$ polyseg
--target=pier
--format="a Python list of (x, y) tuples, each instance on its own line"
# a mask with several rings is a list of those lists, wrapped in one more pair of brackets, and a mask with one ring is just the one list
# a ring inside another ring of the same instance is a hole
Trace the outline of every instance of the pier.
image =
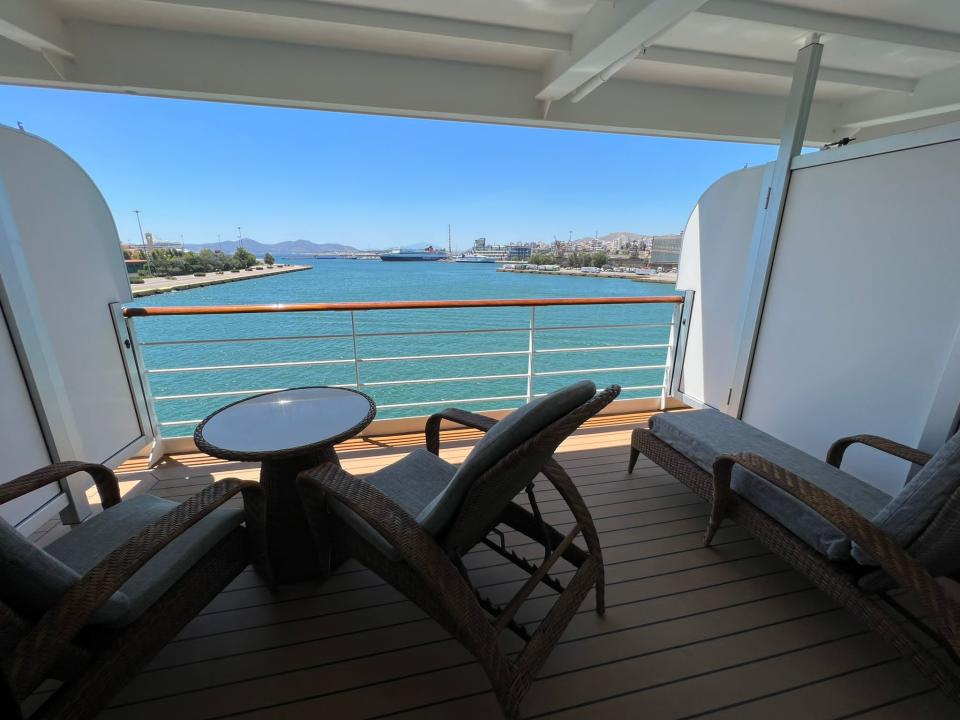
[(183, 275), (172, 278), (168, 277), (153, 277), (145, 278), (143, 283), (139, 283), (131, 286), (133, 297), (144, 297), (168, 292), (254, 279), (281, 274), (307, 270), (312, 269), (311, 265), (285, 265), (269, 267), (265, 266), (236, 271), (209, 272), (201, 276), (191, 275)]

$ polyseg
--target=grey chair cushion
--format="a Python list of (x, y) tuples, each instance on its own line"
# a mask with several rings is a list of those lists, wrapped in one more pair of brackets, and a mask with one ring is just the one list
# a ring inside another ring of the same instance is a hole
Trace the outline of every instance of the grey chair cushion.
[(960, 488), (960, 434), (956, 434), (948, 441), (873, 520), (876, 525), (889, 534), (902, 546), (906, 546), (918, 537), (929, 524), (948, 498)]
[(512, 412), (493, 426), (475, 446), (458, 470), (439, 503), (444, 503), (451, 519), (475, 480), (507, 454), (537, 433), (592, 398), (596, 393), (596, 385), (590, 381), (580, 381), (529, 403)]
[[(875, 525), (886, 532), (902, 547), (912, 549), (915, 559), (929, 569), (935, 569), (939, 572), (950, 573), (960, 568), (960, 538), (952, 537), (937, 538), (926, 535), (920, 547), (913, 549), (909, 546), (920, 537), (951, 495), (960, 490), (960, 434), (955, 434), (879, 513), (872, 519)], [(852, 557), (863, 564), (875, 564), (872, 558), (855, 544)]]
[[(422, 448), (413, 451), (402, 459), (364, 478), (365, 482), (375, 487), (393, 500), (417, 521), (425, 531), (434, 536), (443, 531), (450, 518), (446, 508), (434, 502), (443, 492), (456, 472), (456, 467)], [(395, 560), (400, 559), (399, 553), (375, 530), (351, 510), (337, 500), (331, 500), (331, 506), (335, 513), (358, 534), (380, 550), (386, 556)]]
[[(872, 518), (884, 508), (891, 499), (887, 494), (747, 424), (714, 410), (658, 414), (650, 420), (651, 433), (712, 474), (712, 464), (718, 455), (745, 452), (758, 454), (804, 478), (845, 503), (867, 518)], [(765, 480), (737, 465), (732, 475), (731, 487), (739, 494), (771, 516), (829, 559), (837, 560), (850, 558), (851, 542), (844, 534), (807, 506)]]
[[(452, 523), (473, 482), (505, 455), (541, 430), (592, 398), (597, 390), (591, 381), (582, 381), (538, 399), (514, 411), (493, 426), (475, 446), (459, 469), (424, 450), (416, 450), (401, 460), (365, 478), (366, 482), (375, 486), (398, 503), (432, 536), (439, 537)], [(358, 516), (340, 503), (333, 501), (331, 505), (344, 522), (391, 559), (398, 560), (400, 556), (385, 539)]]
[[(80, 579), (80, 574), (53, 556), (34, 545), (7, 522), (0, 518), (0, 600), (18, 613), (28, 618), (36, 618), (55, 605), (62, 595)], [(95, 622), (107, 623), (115, 621), (129, 611), (130, 601), (122, 592), (117, 592), (100, 607), (93, 618)]]
[[(112, 626), (124, 626), (135, 620), (169, 589), (215, 545), (244, 521), (243, 510), (218, 508), (192, 526), (153, 557), (119, 589), (129, 601), (126, 611), (103, 621)], [(116, 548), (177, 506), (175, 502), (148, 495), (128, 499), (96, 515), (53, 542), (46, 549), (50, 555), (78, 575), (85, 574)]]

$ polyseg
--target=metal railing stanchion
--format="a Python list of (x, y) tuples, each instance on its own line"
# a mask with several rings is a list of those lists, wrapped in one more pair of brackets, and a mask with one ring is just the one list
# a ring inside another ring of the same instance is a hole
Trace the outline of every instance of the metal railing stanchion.
[(526, 401), (529, 403), (533, 398), (534, 370), (535, 344), (536, 322), (536, 307), (531, 305), (530, 312), (528, 350), (527, 379)]
[(356, 386), (358, 390), (361, 386), (361, 381), (360, 360), (358, 352), (357, 335), (356, 330), (355, 311), (350, 310), (351, 326), (351, 332)]

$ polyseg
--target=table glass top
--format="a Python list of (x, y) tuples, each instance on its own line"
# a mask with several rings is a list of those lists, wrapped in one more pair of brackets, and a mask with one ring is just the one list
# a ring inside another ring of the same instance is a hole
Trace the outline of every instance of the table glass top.
[(370, 410), (370, 404), (366, 396), (345, 389), (318, 387), (295, 389), (258, 396), (225, 408), (209, 418), (201, 430), (203, 439), (209, 444), (227, 452), (268, 453), (279, 452), (317, 444), (346, 432), (361, 423)]

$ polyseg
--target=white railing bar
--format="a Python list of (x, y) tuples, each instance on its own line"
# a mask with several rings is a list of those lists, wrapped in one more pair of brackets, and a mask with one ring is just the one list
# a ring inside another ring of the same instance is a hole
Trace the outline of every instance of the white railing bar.
[[(498, 396), (474, 398), (465, 398), (430, 401), (422, 401), (406, 403), (378, 404), (378, 409), (394, 409), (408, 407), (416, 407), (438, 405), (448, 405), (461, 403), (491, 402), (496, 401), (519, 400), (525, 399), (526, 395), (509, 395), (505, 396)], [(194, 419), (192, 420), (170, 421), (157, 423), (164, 427), (170, 426), (193, 425), (199, 424), (203, 419)], [(622, 391), (653, 389), (658, 389), (662, 386), (635, 386), (621, 388)], [(549, 393), (536, 393), (533, 397), (543, 397)]]
[(668, 328), (673, 326), (669, 323), (627, 323), (623, 324), (596, 325), (586, 326), (582, 325), (566, 326), (538, 326), (536, 332), (560, 330), (606, 329), (631, 328), (662, 327)]
[(415, 384), (427, 384), (451, 382), (466, 381), (478, 381), (508, 379), (527, 378), (527, 373), (520, 373), (516, 374), (485, 375), (475, 376), (449, 377), (420, 379), (400, 380), (365, 382), (361, 383), (361, 387), (385, 386)]
[(154, 401), (160, 401), (201, 398), (210, 397), (222, 397), (246, 395), (251, 395), (263, 393), (280, 391), (287, 388), (263, 388), (263, 389), (228, 391), (222, 391), (198, 393), (154, 396)]
[[(295, 361), (207, 366), (194, 366), (145, 370), (146, 374), (164, 374), (186, 372), (198, 372), (303, 366), (314, 366), (348, 364), (354, 364), (354, 359), (337, 359), (333, 360)], [(357, 358), (358, 362), (391, 362), (436, 359), (457, 359), (506, 356), (527, 356), (530, 350), (509, 351), (408, 356)], [(614, 351), (634, 349), (647, 349), (668, 348), (669, 344), (594, 346), (536, 350), (533, 354), (550, 354), (572, 352), (585, 352), (609, 350)]]
[(596, 368), (577, 370), (543, 371), (536, 372), (535, 377), (579, 374), (587, 374), (604, 372), (625, 371), (653, 370), (664, 369), (666, 365), (643, 365), (639, 366), (628, 366), (618, 367)]
[(328, 334), (326, 335), (290, 336), (274, 336), (246, 338), (188, 339), (164, 341), (151, 341), (141, 342), (140, 346), (159, 346), (201, 344), (223, 344), (259, 342), (310, 340), (337, 339), (349, 339), (351, 334)]
[(447, 405), (461, 403), (485, 402), (509, 400), (522, 400), (527, 397), (524, 395), (509, 395), (507, 396), (479, 397), (480, 398), (460, 398), (447, 400), (423, 401), (404, 403), (382, 404), (377, 404), (379, 409), (426, 406), (437, 405)]
[(296, 361), (227, 365), (213, 366), (199, 366), (145, 370), (149, 374), (159, 374), (185, 372), (195, 372), (228, 370), (304, 366), (332, 365), (337, 364), (353, 364), (353, 359), (339, 359), (335, 360)]
[[(446, 405), (460, 403), (467, 403), (501, 401), (508, 400), (520, 400), (525, 399), (525, 395), (510, 395), (506, 396), (499, 396), (472, 398), (464, 398), (444, 400), (428, 401), (422, 401), (406, 403), (378, 404), (378, 409), (391, 409), (407, 407), (429, 406), (434, 405)], [(203, 419), (195, 419), (191, 420), (169, 421), (159, 423), (160, 426), (174, 426), (194, 424), (199, 424)]]
[(482, 328), (468, 329), (424, 331), (403, 331), (379, 332), (357, 333), (357, 337), (383, 337), (416, 336), (446, 335), (455, 334), (484, 334), (518, 332), (528, 332), (528, 328), (517, 328), (507, 327), (505, 328)]
[(594, 346), (551, 349), (536, 350), (534, 354), (544, 354), (574, 352), (584, 352), (610, 350), (645, 349), (650, 349), (667, 348), (668, 344), (648, 344), (644, 345), (639, 345)]
[(443, 354), (408, 356), (359, 358), (360, 362), (373, 362), (406, 361), (431, 359), (466, 358), (475, 358), (482, 357), (527, 355), (527, 350), (519, 350), (515, 351), (503, 351), (493, 352), (471, 353)]
[[(169, 400), (190, 399), (210, 397), (222, 397), (246, 395), (252, 395), (279, 391), (288, 389), (290, 388), (263, 388), (263, 389), (229, 391), (219, 391), (202, 393), (182, 394), (159, 396), (154, 397), (154, 401)], [(331, 385), (327, 387), (344, 387), (349, 388), (356, 387), (354, 383)]]
[[(198, 339), (163, 341), (148, 341), (140, 343), (141, 346), (161, 346), (195, 344), (215, 344), (307, 340), (336, 339), (348, 339), (354, 336), (350, 334), (330, 334), (328, 335), (294, 336), (272, 336), (248, 338)], [(431, 335), (508, 333), (518, 332), (529, 333), (529, 327), (517, 328), (507, 327), (505, 328), (392, 332), (356, 333), (356, 337), (433, 336)], [(547, 331), (600, 329), (671, 327), (671, 323), (627, 323), (625, 324), (557, 326), (542, 326), (537, 328), (537, 332)]]

